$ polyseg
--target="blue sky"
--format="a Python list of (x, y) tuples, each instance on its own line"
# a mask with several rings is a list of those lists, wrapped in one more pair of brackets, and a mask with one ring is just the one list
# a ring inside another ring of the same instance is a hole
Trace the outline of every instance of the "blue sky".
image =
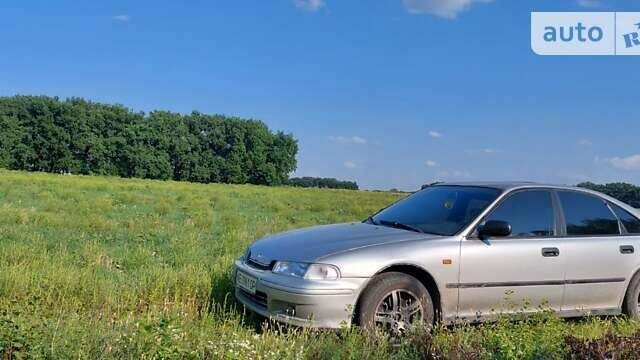
[(133, 1), (5, 0), (0, 3), (0, 33), (0, 95), (41, 94), (64, 97), (79, 96), (100, 102), (121, 103), (135, 110), (163, 109), (180, 112), (200, 111), (261, 119), (273, 129), (293, 133), (300, 143), (297, 175), (322, 176), (356, 180), (363, 188), (414, 189), (424, 183), (439, 180), (530, 180), (560, 183), (628, 181), (640, 184), (640, 57), (540, 57), (530, 50), (530, 11), (640, 11), (640, 4), (630, 0), (539, 0), (535, 1), (485, 0), (254, 0)]

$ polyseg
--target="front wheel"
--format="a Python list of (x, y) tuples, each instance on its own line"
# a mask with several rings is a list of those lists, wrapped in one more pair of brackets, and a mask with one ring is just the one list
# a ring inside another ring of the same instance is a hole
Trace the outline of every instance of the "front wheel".
[(415, 278), (407, 274), (395, 272), (379, 274), (371, 282), (363, 294), (358, 309), (358, 319), (360, 325), (369, 331), (375, 330), (383, 332), (393, 337), (400, 336), (412, 326), (423, 325), (432, 326), (435, 320), (433, 304), (431, 296), (423, 284)]

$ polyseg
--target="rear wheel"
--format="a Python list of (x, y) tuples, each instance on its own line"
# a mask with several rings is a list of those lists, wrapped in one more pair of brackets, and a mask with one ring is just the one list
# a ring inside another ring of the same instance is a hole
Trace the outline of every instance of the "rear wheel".
[(635, 320), (640, 321), (640, 272), (633, 277), (633, 278), (629, 285), (625, 298), (623, 305), (623, 312), (630, 317)]
[(422, 283), (412, 276), (402, 273), (391, 272), (378, 275), (371, 282), (363, 294), (358, 309), (358, 316), (359, 324), (369, 331), (380, 331), (387, 334), (393, 338), (399, 337), (411, 327), (423, 325), (432, 326), (435, 318), (432, 299), (428, 291)]

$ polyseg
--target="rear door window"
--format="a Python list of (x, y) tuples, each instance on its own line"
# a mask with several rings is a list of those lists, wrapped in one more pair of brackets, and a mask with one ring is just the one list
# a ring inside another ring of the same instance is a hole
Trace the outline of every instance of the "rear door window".
[(592, 195), (573, 191), (558, 191), (559, 196), (565, 218), (567, 235), (572, 236), (605, 235), (613, 235), (620, 234), (619, 224), (616, 217), (609, 208), (604, 200)]
[(618, 217), (629, 234), (640, 234), (640, 221), (634, 216), (627, 211), (616, 205), (610, 204), (615, 213)]

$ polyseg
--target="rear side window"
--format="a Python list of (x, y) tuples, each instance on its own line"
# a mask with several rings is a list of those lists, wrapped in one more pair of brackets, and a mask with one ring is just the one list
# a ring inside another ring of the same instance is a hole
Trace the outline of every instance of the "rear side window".
[(634, 216), (625, 210), (614, 204), (610, 204), (615, 213), (621, 221), (628, 233), (633, 234), (640, 234), (640, 221)]
[(550, 191), (540, 190), (528, 190), (515, 193), (504, 201), (488, 216), (486, 220), (499, 220), (508, 222), (512, 227), (512, 232), (510, 237), (539, 237), (550, 236), (554, 234), (554, 215)]
[(567, 235), (608, 235), (619, 234), (619, 227), (617, 219), (603, 200), (591, 195), (570, 191), (559, 191), (558, 193), (565, 217)]

